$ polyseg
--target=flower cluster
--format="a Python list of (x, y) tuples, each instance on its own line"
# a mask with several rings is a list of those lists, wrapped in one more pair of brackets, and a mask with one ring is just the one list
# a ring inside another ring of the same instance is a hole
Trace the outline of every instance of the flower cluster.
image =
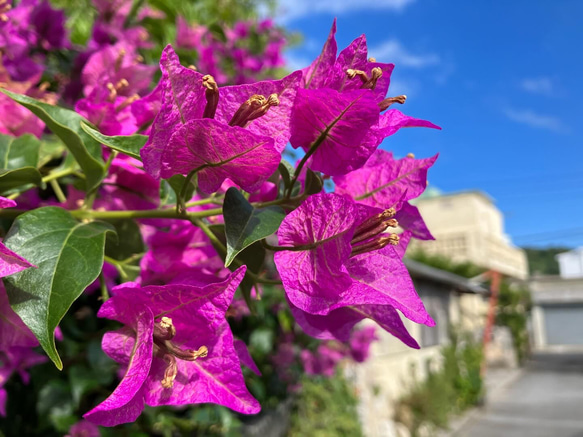
[[(120, 365), (121, 381), (109, 396), (94, 395), (95, 405), (70, 433), (95, 432), (89, 423), (108, 426), (137, 421), (145, 406), (215, 403), (246, 415), (259, 412), (260, 404), (246, 387), (242, 366), (261, 374), (247, 346), (248, 332), (236, 328), (246, 320), (258, 320), (253, 304), (265, 295), (280, 297), (270, 312), (290, 315), (288, 324), (281, 322), (280, 343), (268, 361), (287, 383), (286, 366), (299, 362), (307, 374), (331, 375), (342, 360), (364, 361), (376, 336), (374, 327), (353, 328), (367, 318), (409, 346), (419, 348), (400, 317), (429, 326), (435, 325), (417, 294), (402, 259), (410, 238), (432, 239), (416, 207), (408, 202), (425, 191), (428, 170), (437, 158), (396, 157), (378, 146), (402, 127), (439, 127), (390, 107), (405, 102), (405, 96), (387, 97), (393, 65), (368, 58), (364, 35), (337, 54), (335, 22), (320, 55), (310, 66), (277, 80), (255, 80), (281, 64), (282, 35), (269, 20), (257, 23), (243, 22), (225, 29), (226, 43), (202, 25), (194, 27), (178, 17), (177, 49), (197, 50), (196, 68), (184, 66), (170, 44), (160, 54), (160, 83), (150, 86), (157, 68), (144, 62), (141, 50), (151, 48), (144, 23), (162, 18), (161, 13), (147, 7), (133, 12), (131, 1), (94, 0), (98, 15), (87, 46), (77, 54), (70, 76), (57, 78), (49, 85), (40, 85), (39, 56), (69, 46), (63, 26), (63, 15), (44, 2), (29, 0), (10, 10), (0, 1), (7, 18), (1, 26), (14, 26), (1, 35), (17, 38), (6, 42), (1, 72), (5, 88), (38, 98), (28, 98), (19, 123), (7, 116), (0, 123), (2, 134), (32, 133), (41, 138), (45, 123), (70, 152), (47, 147), (29, 164), (6, 164), (5, 170), (36, 176), (24, 182), (15, 176), (0, 187), (0, 208), (22, 207), (0, 248), (0, 272), (7, 286), (0, 291), (0, 414), (5, 413), (6, 392), (1, 388), (10, 374), (18, 371), (26, 382), (26, 367), (47, 360), (31, 349), (40, 344), (57, 366), (62, 366), (54, 341), (55, 328), (84, 292), (102, 291), (97, 317), (109, 320), (102, 342), (103, 352)], [(295, 167), (281, 158), (288, 144), (304, 153)], [(51, 85), (78, 113), (48, 105), (57, 98), (46, 90)], [(294, 344), (299, 334), (321, 340), (308, 348)], [(263, 34), (262, 54), (243, 43)], [(0, 94), (7, 104), (17, 107), (13, 95)], [(20, 39), (27, 40), (25, 50), (18, 49)], [(324, 191), (324, 179), (333, 182)]]
[(234, 27), (224, 29), (224, 39), (216, 36), (206, 25), (190, 25), (180, 16), (177, 21), (177, 29), (176, 46), (178, 50), (195, 50), (198, 56), (194, 61), (198, 70), (212, 75), (219, 84), (241, 84), (254, 82), (259, 77), (264, 77), (273, 70), (284, 66), (284, 61), (281, 53), (286, 41), (280, 29), (276, 28), (270, 18), (258, 22), (246, 21), (237, 22)]

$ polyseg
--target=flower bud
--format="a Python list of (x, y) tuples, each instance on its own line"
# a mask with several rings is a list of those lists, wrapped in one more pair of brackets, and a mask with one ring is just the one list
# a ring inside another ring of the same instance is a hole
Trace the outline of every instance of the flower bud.
[(213, 76), (209, 75), (205, 75), (202, 79), (203, 84), (206, 88), (205, 92), (205, 96), (207, 101), (203, 114), (203, 118), (214, 118), (218, 104), (219, 100), (219, 91), (218, 86)]
[(261, 95), (252, 95), (247, 101), (242, 104), (233, 116), (229, 123), (230, 126), (236, 126), (245, 127), (250, 122), (266, 114), (269, 109), (273, 106), (278, 106), (280, 102), (277, 94), (272, 94), (267, 98)]

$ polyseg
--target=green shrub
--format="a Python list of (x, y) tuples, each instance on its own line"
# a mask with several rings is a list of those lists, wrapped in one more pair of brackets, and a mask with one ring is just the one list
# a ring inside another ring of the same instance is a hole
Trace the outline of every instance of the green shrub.
[(356, 411), (357, 399), (353, 390), (340, 373), (331, 378), (303, 376), (301, 383), (301, 388), (295, 401), (291, 421), (291, 426), (288, 436), (293, 437), (299, 436), (306, 437), (358, 437), (363, 435)]
[(452, 330), (450, 343), (442, 348), (442, 365), (439, 371), (429, 372), (426, 379), (415, 384), (410, 392), (400, 400), (396, 410), (397, 412), (395, 419), (408, 427), (413, 436), (417, 436), (422, 426), (432, 431), (447, 428), (449, 420), (452, 414), (459, 414), (469, 407), (478, 404), (482, 396), (483, 383), (480, 373), (482, 358), (482, 352), (480, 343), (474, 340), (470, 334), (459, 335)]

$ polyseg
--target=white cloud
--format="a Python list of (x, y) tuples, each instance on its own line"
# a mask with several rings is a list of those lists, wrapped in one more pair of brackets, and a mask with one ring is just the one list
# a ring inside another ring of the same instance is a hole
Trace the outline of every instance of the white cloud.
[(409, 51), (396, 39), (391, 39), (377, 46), (373, 47), (369, 50), (369, 54), (374, 57), (380, 62), (389, 62), (401, 67), (407, 67), (419, 69), (440, 64), (441, 60), (439, 56), (433, 53), (415, 54)]
[(553, 82), (550, 78), (546, 77), (539, 78), (528, 78), (523, 80), (520, 85), (523, 90), (536, 94), (539, 94), (547, 96), (551, 96), (556, 94), (555, 86)]
[(278, 20), (282, 22), (287, 22), (317, 13), (326, 13), (336, 15), (340, 15), (345, 13), (363, 10), (390, 10), (399, 12), (417, 0), (381, 0), (367, 1), (345, 0), (280, 0), (278, 8)]
[(549, 130), (560, 133), (565, 133), (569, 131), (568, 127), (559, 118), (552, 116), (540, 114), (528, 109), (522, 110), (507, 108), (503, 112), (510, 120), (536, 128)]
[[(416, 80), (408, 78), (407, 80), (403, 80), (391, 78), (389, 95), (406, 95), (410, 98), (418, 95), (421, 88), (420, 82)], [(394, 105), (396, 109), (399, 105)]]
[(285, 62), (285, 66), (289, 71), (293, 71), (302, 69), (309, 66), (313, 61), (307, 58), (286, 53), (284, 56)]

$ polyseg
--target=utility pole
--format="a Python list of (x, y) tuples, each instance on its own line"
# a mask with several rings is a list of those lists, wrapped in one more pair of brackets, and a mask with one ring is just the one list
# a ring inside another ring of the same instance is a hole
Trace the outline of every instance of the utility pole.
[(489, 271), (488, 275), (491, 279), (490, 289), (491, 293), (489, 302), (489, 306), (486, 324), (484, 329), (482, 345), (483, 357), (480, 370), (480, 374), (484, 379), (486, 368), (486, 352), (488, 343), (490, 343), (491, 339), (493, 326), (495, 322), (496, 310), (500, 288), (501, 278), (500, 272), (494, 271)]

